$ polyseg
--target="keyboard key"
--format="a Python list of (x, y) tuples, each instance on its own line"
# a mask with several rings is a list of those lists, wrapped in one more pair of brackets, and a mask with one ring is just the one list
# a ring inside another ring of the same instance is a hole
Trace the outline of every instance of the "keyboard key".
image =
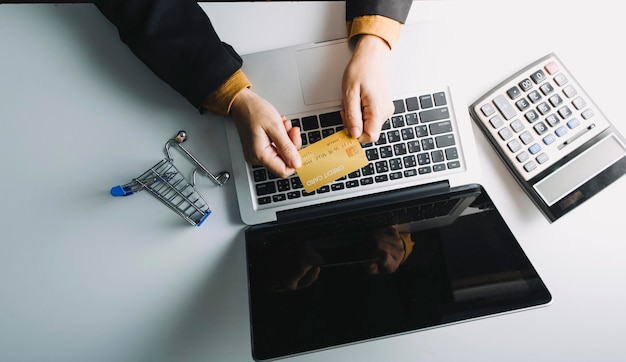
[(443, 164), (436, 164), (432, 167), (434, 172), (446, 171), (446, 165), (442, 163)]
[(262, 169), (257, 169), (253, 170), (253, 177), (255, 182), (259, 182), (267, 180), (268, 176), (266, 171), (263, 167)]
[(376, 172), (379, 173), (385, 173), (389, 171), (388, 161), (384, 160), (383, 161), (379, 161), (375, 163)]
[(391, 123), (394, 128), (398, 128), (406, 126), (405, 125), (404, 119), (403, 115), (399, 115), (397, 116), (393, 116), (391, 119)]
[(276, 193), (277, 189), (276, 187), (276, 183), (273, 181), (269, 182), (267, 182), (256, 184), (256, 192), (257, 196), (262, 196), (271, 194)]
[(407, 146), (409, 154), (410, 153), (414, 153), (419, 152), (421, 151), (420, 142), (416, 140), (412, 141), (407, 142)]
[(314, 116), (307, 116), (302, 118), (302, 125), (303, 131), (308, 131), (317, 129), (319, 126), (317, 116), (313, 115)]
[(455, 142), (454, 135), (450, 134), (446, 134), (448, 135), (439, 136), (435, 137), (435, 142), (438, 148), (443, 148), (455, 145)]
[(415, 136), (413, 128), (405, 128), (401, 130), (402, 140), (409, 140), (415, 138)]
[(419, 101), (422, 109), (431, 108), (434, 106), (432, 98), (430, 94), (426, 94), (428, 95), (423, 95), (419, 97)]
[(422, 150), (427, 151), (427, 150), (431, 150), (435, 148), (435, 144), (432, 138), (425, 138), (427, 139), (422, 139), (421, 142)]
[(378, 153), (378, 149), (374, 148), (370, 149), (368, 149), (365, 151), (367, 159), (370, 161), (376, 160), (380, 158)]
[(282, 193), (284, 194), (276, 194), (272, 196), (272, 201), (274, 202), (278, 202), (286, 200), (286, 194)]
[(435, 106), (439, 107), (447, 104), (446, 97), (444, 92), (438, 92), (433, 94), (433, 98)]
[(430, 133), (431, 135), (435, 135), (445, 133), (452, 132), (452, 126), (450, 121), (444, 121), (440, 122), (432, 123), (429, 126)]
[(388, 181), (389, 179), (387, 175), (376, 175), (374, 179), (376, 183), (379, 183)]
[(394, 109), (394, 114), (404, 113), (406, 111), (405, 107), (404, 102), (403, 100), (395, 100), (393, 101)]
[(449, 169), (461, 168), (461, 165), (459, 161), (451, 161), (450, 163), (449, 161), (447, 165)]
[(419, 123), (419, 119), (417, 113), (409, 113), (405, 115), (405, 120), (407, 125), (414, 125)]
[(447, 107), (442, 107), (444, 108), (440, 108), (424, 111), (419, 112), (419, 116), (422, 123), (426, 123), (450, 118), (449, 111)]
[(424, 137), (429, 135), (427, 126), (425, 125), (415, 126), (415, 133), (418, 138)]
[(411, 97), (406, 99), (406, 107), (408, 111), (414, 111), (419, 109), (419, 105), (418, 98), (416, 97)]
[(445, 160), (444, 158), (444, 154), (442, 150), (431, 151), (431, 159), (433, 163), (443, 162)]
[(322, 114), (320, 114), (319, 119), (321, 127), (329, 127), (333, 126), (342, 125), (343, 123), (340, 113), (340, 112), (336, 111), (335, 112), (331, 112)]
[(416, 160), (414, 155), (411, 155), (403, 157), (403, 163), (405, 168), (411, 168), (416, 166)]
[(459, 159), (458, 158), (458, 153), (456, 148), (454, 147), (453, 147), (445, 150), (446, 159), (449, 160)]

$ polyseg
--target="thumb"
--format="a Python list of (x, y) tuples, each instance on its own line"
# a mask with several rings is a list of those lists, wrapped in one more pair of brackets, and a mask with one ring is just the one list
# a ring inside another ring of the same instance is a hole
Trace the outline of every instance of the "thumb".
[(295, 169), (301, 167), (301, 160), (300, 156), (296, 147), (287, 133), (283, 129), (275, 133), (277, 134), (269, 135), (274, 144), (277, 154), (282, 158), (287, 166)]
[(344, 96), (343, 103), (343, 108), (341, 112), (345, 127), (353, 138), (359, 138), (363, 132), (363, 125), (361, 105), (361, 101), (358, 92), (352, 95), (348, 95)]

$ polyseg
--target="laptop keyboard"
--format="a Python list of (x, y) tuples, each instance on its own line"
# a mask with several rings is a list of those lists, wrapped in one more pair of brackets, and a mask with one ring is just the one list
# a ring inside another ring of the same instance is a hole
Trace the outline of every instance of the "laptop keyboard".
[[(345, 192), (355, 188), (372, 187), (377, 184), (404, 183), (409, 179), (418, 179), (450, 172), (462, 167), (458, 147), (447, 92), (441, 91), (394, 100), (394, 114), (383, 125), (378, 142), (362, 145), (370, 164), (311, 193), (306, 192), (296, 173), (285, 179), (281, 179), (261, 166), (253, 166), (251, 169), (258, 205), (282, 204), (308, 197), (323, 197), (327, 194)], [(344, 128), (342, 119), (338, 111), (302, 116), (291, 120), (292, 124), (300, 127), (303, 147), (316, 142)]]

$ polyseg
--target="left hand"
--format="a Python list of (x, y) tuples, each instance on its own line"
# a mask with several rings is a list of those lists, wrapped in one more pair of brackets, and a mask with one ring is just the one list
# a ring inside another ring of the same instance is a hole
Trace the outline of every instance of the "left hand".
[(366, 269), (369, 274), (385, 274), (394, 273), (402, 263), (406, 253), (404, 243), (398, 231), (394, 228), (390, 227), (380, 229), (373, 232), (371, 236), (371, 242), (367, 244), (364, 252), (367, 258), (373, 257), (378, 260), (370, 262), (365, 265)]
[(344, 72), (342, 83), (343, 101), (342, 117), (345, 125), (352, 137), (358, 138), (361, 143), (370, 143), (378, 140), (383, 123), (393, 114), (394, 108), (390, 93), (387, 76), (387, 59), (391, 51), (387, 43), (380, 37), (373, 35), (361, 35), (358, 40), (352, 57)]

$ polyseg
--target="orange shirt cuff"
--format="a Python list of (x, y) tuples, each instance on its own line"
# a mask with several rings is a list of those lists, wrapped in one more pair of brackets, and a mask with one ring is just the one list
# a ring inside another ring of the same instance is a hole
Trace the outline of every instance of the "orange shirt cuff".
[(216, 114), (225, 116), (228, 115), (233, 101), (242, 90), (251, 86), (250, 82), (242, 70), (240, 68), (218, 88), (209, 95), (203, 103), (203, 107), (209, 111)]
[(405, 254), (402, 261), (403, 262), (410, 256), (413, 250), (415, 244), (412, 240), (411, 234), (409, 233), (400, 233), (400, 236), (404, 244), (405, 250)]
[(403, 24), (393, 19), (378, 15), (367, 15), (358, 17), (347, 23), (348, 38), (352, 39), (356, 36), (365, 34), (377, 36), (385, 40), (391, 49), (393, 48), (399, 39), (402, 27)]

